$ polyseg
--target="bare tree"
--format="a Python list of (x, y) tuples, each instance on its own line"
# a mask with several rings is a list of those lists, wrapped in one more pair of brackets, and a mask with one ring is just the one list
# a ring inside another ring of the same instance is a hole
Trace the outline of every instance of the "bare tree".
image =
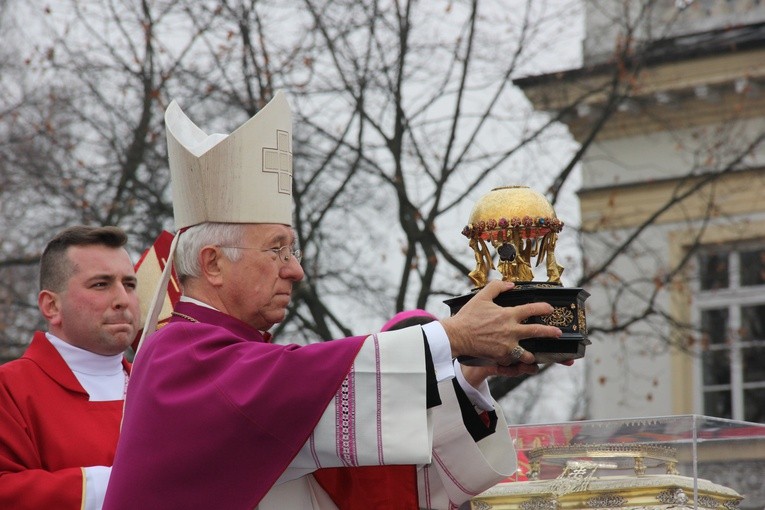
[[(581, 3), (505, 0), (379, 2), (375, 0), (202, 1), (115, 2), (92, 1), (55, 4), (54, 12), (32, 1), (21, 8), (45, 14), (45, 25), (24, 52), (29, 63), (16, 71), (29, 85), (0, 110), (3, 231), (1, 265), (20, 277), (1, 279), (0, 297), (17, 305), (6, 309), (0, 344), (23, 341), (37, 323), (30, 277), (43, 243), (54, 230), (71, 223), (118, 224), (128, 229), (135, 254), (147, 246), (162, 228), (173, 230), (161, 112), (171, 99), (176, 99), (204, 130), (229, 132), (265, 105), (277, 89), (289, 91), (294, 112), (295, 227), (305, 258), (306, 278), (298, 288), (286, 320), (277, 328), (277, 338), (307, 342), (372, 331), (399, 309), (421, 307), (443, 316), (449, 312), (441, 300), (468, 291), (472, 254), (460, 233), (475, 200), (496, 185), (525, 184), (545, 191), (558, 208), (573, 203), (574, 171), (607, 125), (635, 100), (642, 71), (668, 35), (653, 26), (652, 1), (631, 2), (633, 9), (618, 19), (621, 41), (596, 81), (583, 74), (546, 115), (534, 114), (514, 79), (550, 69), (539, 64), (554, 57), (550, 45), (581, 16)], [(563, 281), (573, 287), (616, 276), (608, 272), (611, 262), (641, 249), (640, 229), (631, 237), (603, 243), (603, 263), (580, 270), (575, 254)], [(594, 333), (614, 332), (636, 321), (673, 320), (649, 292), (644, 307), (614, 322), (596, 315), (589, 325)], [(598, 107), (574, 141), (562, 125), (596, 100)], [(704, 175), (705, 180), (736, 166), (752, 149), (741, 146)], [(562, 237), (572, 250), (577, 240), (576, 220), (568, 221)], [(492, 393), (501, 398), (519, 381), (492, 381)], [(678, 202), (705, 188), (697, 185), (678, 190)], [(613, 293), (630, 293), (628, 282), (618, 282)], [(667, 270), (657, 293), (679, 269)], [(579, 64), (556, 62), (555, 70)]]
[[(120, 225), (130, 233), (130, 248), (139, 255), (168, 223), (172, 208), (169, 200), (163, 120), (165, 89), (171, 83), (177, 63), (190, 52), (197, 35), (186, 27), (174, 29), (178, 14), (175, 2), (78, 2), (50, 4), (31, 2), (15, 4), (9, 12), (25, 29), (26, 39), (18, 32), (4, 31), (9, 41), (25, 41), (16, 48), (14, 74), (4, 73), (10, 90), (2, 111), (2, 205), (3, 255), (1, 265), (10, 276), (3, 279), (1, 294), (16, 297), (17, 306), (10, 309), (2, 335), (2, 344), (17, 345), (28, 341), (30, 330), (41, 323), (36, 310), (36, 267), (42, 247), (55, 231), (72, 224)], [(156, 32), (164, 32), (173, 41), (169, 48)]]

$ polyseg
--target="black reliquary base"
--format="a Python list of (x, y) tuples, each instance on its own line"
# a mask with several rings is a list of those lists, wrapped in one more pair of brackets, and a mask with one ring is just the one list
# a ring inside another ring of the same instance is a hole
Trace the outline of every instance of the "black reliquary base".
[[(584, 302), (591, 295), (582, 288), (568, 288), (560, 285), (541, 282), (516, 282), (516, 287), (501, 294), (493, 301), (501, 306), (507, 307), (536, 302), (547, 302), (555, 308), (551, 315), (530, 317), (526, 322), (544, 324), (559, 327), (563, 333), (560, 338), (531, 338), (520, 340), (520, 345), (534, 354), (538, 363), (556, 363), (580, 358), (584, 356), (586, 346), (592, 342), (588, 341)], [(455, 314), (476, 294), (477, 289), (470, 293), (448, 299), (444, 301), (449, 307), (451, 315)], [(458, 358), (461, 363), (468, 365), (492, 365), (493, 361), (467, 356), (462, 356)]]

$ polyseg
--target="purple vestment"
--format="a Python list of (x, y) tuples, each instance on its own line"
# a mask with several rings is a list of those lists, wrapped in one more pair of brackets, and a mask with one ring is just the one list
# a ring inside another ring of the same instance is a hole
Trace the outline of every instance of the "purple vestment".
[(176, 311), (198, 322), (177, 316), (146, 340), (135, 360), (128, 390), (122, 430), (103, 510), (200, 509), (252, 510), (289, 464), (307, 439), (349, 370), (364, 340), (359, 337), (302, 346), (268, 344), (260, 332), (226, 314), (182, 301), (175, 306)]

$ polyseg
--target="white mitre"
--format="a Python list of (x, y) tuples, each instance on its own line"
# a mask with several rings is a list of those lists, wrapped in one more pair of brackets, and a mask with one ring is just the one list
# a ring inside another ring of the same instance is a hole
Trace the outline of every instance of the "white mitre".
[(165, 118), (175, 226), (178, 232), (173, 240), (160, 282), (149, 306), (139, 346), (147, 335), (155, 330), (167, 290), (177, 241), (185, 228), (207, 222), (236, 223), (274, 223), (292, 226), (292, 191), (291, 112), (285, 94), (278, 91), (273, 99), (254, 116), (229, 135), (219, 134), (207, 134), (190, 120), (174, 100), (165, 111)]
[(168, 107), (165, 116), (175, 224), (177, 230), (205, 222), (246, 223), (275, 223), (292, 225), (292, 181), (291, 114), (285, 94), (278, 91), (274, 98), (254, 116), (229, 135), (215, 134), (208, 135), (190, 120), (174, 100)]

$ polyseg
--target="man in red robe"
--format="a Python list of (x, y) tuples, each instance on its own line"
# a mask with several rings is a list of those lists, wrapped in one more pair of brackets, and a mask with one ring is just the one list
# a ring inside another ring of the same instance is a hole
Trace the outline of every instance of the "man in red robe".
[(140, 318), (134, 269), (124, 245), (127, 239), (123, 231), (114, 227), (91, 227), (77, 226), (62, 231), (48, 244), (41, 257), (38, 305), (48, 324), (48, 333), (36, 332), (30, 345), (21, 358), (0, 366), (0, 508), (19, 510), (92, 510), (101, 508), (117, 444), (125, 392), (130, 366), (123, 354), (135, 336)]
[[(334, 509), (343, 494), (329, 494), (310, 474), (319, 468), (411, 464), (423, 467), (416, 501), (397, 508), (453, 508), (515, 471), (516, 457), (500, 411), (494, 427), (484, 425), (457, 378), (453, 358), (463, 355), (489, 358), (505, 366), (495, 370), (507, 376), (536, 371), (534, 356), (517, 345), (520, 338), (561, 336), (558, 327), (524, 323), (530, 316), (551, 313), (552, 307), (544, 302), (503, 309), (492, 301), (501, 292), (513, 288), (511, 283), (493, 281), (453, 317), (406, 329), (303, 346), (270, 343), (269, 328), (285, 319), (293, 285), (305, 277), (291, 226), (291, 120), (285, 97), (280, 95), (231, 135), (205, 135), (173, 102), (165, 113), (177, 234), (171, 254), (183, 292), (169, 323), (146, 338), (138, 349), (126, 400), (124, 421), (104, 510), (135, 509)], [(151, 332), (158, 299), (156, 295), (146, 329)], [(169, 260), (164, 270), (167, 279), (173, 261)]]

